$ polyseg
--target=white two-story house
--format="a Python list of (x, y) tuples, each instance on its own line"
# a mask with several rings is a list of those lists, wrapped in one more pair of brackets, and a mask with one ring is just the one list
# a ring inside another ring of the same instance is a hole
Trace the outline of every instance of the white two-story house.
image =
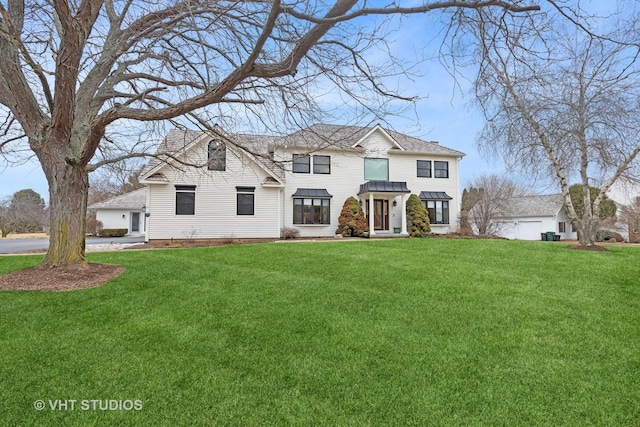
[(407, 233), (406, 202), (411, 193), (419, 195), (428, 211), (433, 233), (445, 233), (456, 230), (459, 210), (459, 164), (464, 153), (377, 126), (369, 127), (315, 125), (304, 130), (282, 137), (240, 135), (174, 130), (168, 134), (157, 153), (171, 153), (172, 157), (168, 162), (153, 161), (143, 170), (140, 181), (148, 186), (146, 207), (146, 236), (149, 240), (196, 238), (279, 238), (282, 228), (295, 227), (301, 237), (330, 237), (335, 235), (339, 216), (345, 200), (352, 195), (358, 199), (369, 221), (370, 235)]

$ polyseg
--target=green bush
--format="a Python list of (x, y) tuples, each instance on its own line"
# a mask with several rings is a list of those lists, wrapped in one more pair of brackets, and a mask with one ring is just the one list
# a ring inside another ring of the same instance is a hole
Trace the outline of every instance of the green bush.
[(99, 236), (102, 237), (122, 237), (126, 235), (128, 231), (129, 230), (125, 228), (109, 229), (106, 229), (106, 228), (99, 231)]
[(338, 221), (338, 227), (335, 234), (340, 234), (346, 237), (360, 237), (364, 236), (364, 233), (369, 231), (367, 222), (361, 207), (355, 197), (351, 196), (345, 201), (340, 215)]
[(422, 202), (416, 194), (411, 194), (406, 204), (407, 224), (409, 234), (413, 237), (426, 237), (431, 231), (428, 213)]
[(596, 241), (599, 242), (604, 242), (615, 239), (615, 241), (620, 242), (624, 242), (624, 239), (622, 235), (616, 232), (615, 232), (608, 230), (598, 230), (596, 233)]

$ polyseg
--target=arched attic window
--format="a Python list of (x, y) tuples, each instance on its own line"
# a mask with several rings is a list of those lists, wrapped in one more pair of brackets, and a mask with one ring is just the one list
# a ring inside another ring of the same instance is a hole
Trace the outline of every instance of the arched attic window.
[(222, 141), (216, 140), (212, 140), (208, 145), (208, 170), (217, 171), (226, 171), (226, 145)]

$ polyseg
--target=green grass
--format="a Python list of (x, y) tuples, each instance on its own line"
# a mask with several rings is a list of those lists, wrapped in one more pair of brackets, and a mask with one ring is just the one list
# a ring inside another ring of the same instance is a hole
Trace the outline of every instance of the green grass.
[[(59, 293), (0, 292), (0, 419), (4, 425), (316, 425), (346, 426), (461, 425), (640, 426), (640, 248), (615, 247), (608, 253), (567, 250), (555, 243), (424, 239), (378, 241), (265, 244), (189, 249), (89, 254), (90, 261), (123, 264), (127, 271), (101, 288)], [(83, 410), (81, 400), (141, 400), (142, 410)], [(0, 257), (0, 274), (36, 264), (40, 258), (32, 256)], [(77, 400), (75, 410), (50, 410), (49, 400)], [(42, 399), (48, 407), (41, 411), (34, 409), (34, 401)]]

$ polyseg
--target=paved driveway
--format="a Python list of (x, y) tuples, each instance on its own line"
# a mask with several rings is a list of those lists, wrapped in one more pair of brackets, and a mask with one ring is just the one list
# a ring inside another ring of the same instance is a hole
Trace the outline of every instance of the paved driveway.
[[(41, 250), (45, 251), (48, 247), (49, 243), (48, 239), (35, 238), (37, 239), (0, 239), (0, 254), (18, 253), (21, 252), (35, 250)], [(109, 238), (90, 237), (86, 239), (87, 246), (101, 244), (123, 244), (140, 243), (144, 242), (144, 236), (124, 236), (126, 237)]]

